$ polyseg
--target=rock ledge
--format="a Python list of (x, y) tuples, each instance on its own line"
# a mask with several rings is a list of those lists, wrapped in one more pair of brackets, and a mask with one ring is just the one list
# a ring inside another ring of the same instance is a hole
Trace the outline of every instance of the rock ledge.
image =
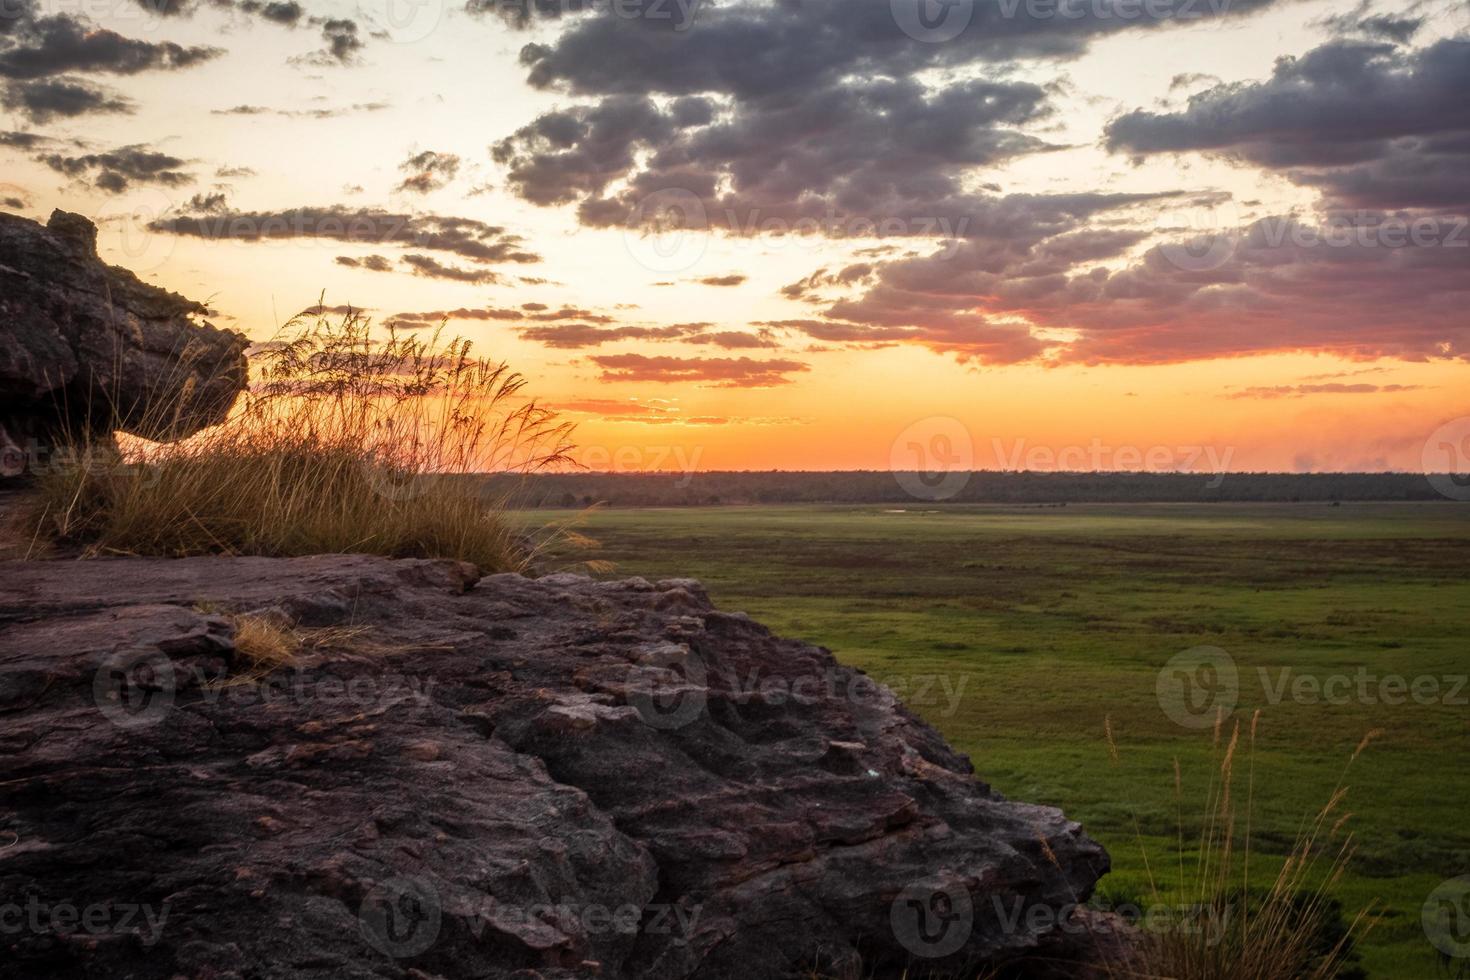
[[(974, 778), (969, 763), (883, 689), (817, 647), (778, 638), (745, 616), (716, 611), (696, 581), (596, 581), (573, 575), (485, 577), (459, 563), (328, 556), (297, 559), (222, 558), (0, 564), (0, 903), (30, 910), (24, 929), (0, 934), (0, 954), (13, 976), (171, 978), (785, 977), (818, 963), (837, 970), (861, 960), (864, 977), (1000, 966), (1025, 977), (1077, 975), (1055, 961), (1088, 955), (1086, 935), (1052, 926), (1107, 868), (1107, 854), (1056, 809), (1007, 801)], [(264, 677), (246, 681), (225, 610), (286, 615), (306, 625), (361, 624), (371, 631)]]

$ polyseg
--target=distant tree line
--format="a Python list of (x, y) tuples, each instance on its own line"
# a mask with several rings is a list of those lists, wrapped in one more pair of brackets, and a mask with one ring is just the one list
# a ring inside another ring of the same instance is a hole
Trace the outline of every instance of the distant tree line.
[(520, 507), (576, 508), (598, 503), (621, 507), (828, 503), (919, 505), (967, 503), (1037, 504), (1163, 502), (1270, 502), (1431, 501), (1444, 499), (1420, 473), (1243, 473), (1035, 472), (977, 471), (967, 474), (898, 473), (887, 471), (796, 472), (792, 471), (712, 471), (695, 473), (639, 474), (592, 472), (548, 473), (525, 477), (490, 477), (494, 491), (511, 496)]

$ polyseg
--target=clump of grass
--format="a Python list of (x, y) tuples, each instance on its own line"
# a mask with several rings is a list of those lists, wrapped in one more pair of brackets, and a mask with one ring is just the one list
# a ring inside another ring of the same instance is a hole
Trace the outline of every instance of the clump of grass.
[[(1355, 945), (1372, 923), (1365, 909), (1344, 925), (1340, 905), (1331, 895), (1354, 854), (1353, 836), (1346, 828), (1352, 814), (1343, 811), (1347, 771), (1377, 733), (1370, 732), (1358, 745), (1325, 805), (1303, 824), (1275, 874), (1264, 883), (1251, 881), (1252, 820), (1255, 786), (1255, 750), (1260, 711), (1254, 713), (1246, 733), (1244, 807), (1236, 780), (1242, 729), (1238, 720), (1224, 738), (1223, 714), (1217, 716), (1213, 737), (1213, 764), (1201, 828), (1196, 840), (1185, 832), (1182, 772), (1176, 758), (1173, 775), (1178, 826), (1177, 856), (1157, 869), (1178, 876), (1172, 889), (1156, 878), (1154, 864), (1144, 849), (1149, 898), (1157, 907), (1166, 907), (1166, 894), (1177, 899), (1162, 928), (1143, 929), (1135, 947), (1103, 964), (1110, 978), (1165, 977), (1186, 980), (1345, 980), (1363, 975), (1356, 965)], [(1104, 726), (1111, 761), (1118, 765), (1118, 750), (1109, 719)], [(1134, 835), (1143, 849), (1142, 832)]]
[(234, 630), (234, 651), (257, 669), (270, 670), (290, 663), (296, 659), (303, 647), (303, 639), (290, 624), (278, 617), (255, 614), (238, 614), (230, 617)]
[(226, 614), (234, 630), (234, 651), (248, 667), (248, 676), (259, 676), (296, 662), (299, 657), (324, 648), (350, 649), (361, 652), (394, 652), (405, 648), (377, 643), (369, 638), (371, 630), (364, 626), (301, 627), (278, 612), (246, 612)]
[[(531, 556), (501, 515), (504, 501), (484, 497), (482, 473), (526, 473), (567, 462), (572, 427), (525, 396), (525, 379), (502, 364), (476, 357), (467, 339), (424, 338), (350, 313), (335, 323), (316, 316), (289, 321), (276, 340), (251, 349), (251, 385), (225, 423), (179, 442), (158, 444), (126, 439), (117, 451), (108, 439), (77, 436), (57, 450), (61, 461), (39, 476), (29, 521), (38, 538), (81, 547), (88, 553), (176, 556), (207, 554), (293, 555), (357, 552), (399, 557), (445, 557), (470, 561), (487, 571), (523, 570)], [(149, 406), (159, 431), (173, 431), (167, 420), (189, 402), (184, 389), (171, 402)]]

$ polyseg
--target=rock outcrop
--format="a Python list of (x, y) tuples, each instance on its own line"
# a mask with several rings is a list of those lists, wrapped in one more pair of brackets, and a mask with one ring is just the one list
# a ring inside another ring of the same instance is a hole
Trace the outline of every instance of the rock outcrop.
[[(1086, 955), (1090, 937), (1067, 916), (1108, 866), (1105, 851), (1055, 809), (1008, 801), (974, 778), (970, 764), (884, 689), (815, 646), (778, 638), (744, 615), (717, 611), (694, 580), (598, 582), (575, 575), (484, 577), (460, 563), (328, 556), (296, 559), (217, 558), (0, 564), (0, 913), (0, 957), (10, 976), (170, 978), (779, 977), (861, 964), (861, 976), (965, 975), (994, 964), (1016, 976), (1079, 975), (1059, 962)], [(262, 675), (243, 661), (230, 615), (244, 611), (331, 630), (295, 664)]]
[(85, 217), (57, 210), (45, 226), (18, 216), (0, 213), (0, 453), (12, 469), (18, 452), (30, 453), (60, 426), (111, 429), (115, 420), (124, 431), (152, 439), (181, 437), (222, 420), (247, 380), (244, 336), (193, 320), (207, 312), (204, 306), (143, 282), (127, 270), (107, 265), (97, 257), (96, 227)]

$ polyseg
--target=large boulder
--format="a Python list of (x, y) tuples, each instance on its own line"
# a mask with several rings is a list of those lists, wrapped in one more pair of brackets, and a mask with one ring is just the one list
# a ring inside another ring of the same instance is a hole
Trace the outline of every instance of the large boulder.
[(115, 428), (150, 439), (177, 438), (222, 421), (247, 381), (244, 336), (193, 319), (208, 312), (201, 304), (143, 282), (127, 270), (105, 264), (97, 257), (96, 227), (85, 217), (57, 210), (45, 226), (20, 216), (0, 213), (0, 449), (13, 469), (16, 451), (28, 453), (62, 427), (109, 431)]
[[(15, 977), (244, 978), (779, 978), (816, 966), (866, 976), (973, 976), (992, 965), (1014, 976), (1080, 976), (1094, 941), (1086, 913), (1072, 914), (1108, 866), (1106, 852), (1056, 809), (1009, 801), (976, 779), (969, 763), (885, 689), (817, 647), (777, 637), (744, 615), (717, 611), (693, 580), (599, 582), (573, 575), (485, 577), (458, 563), (327, 555), (301, 559), (215, 558), (0, 564), (0, 904), (21, 927), (0, 932), (0, 958)], [(249, 610), (312, 627), (342, 627), (294, 665), (263, 674), (241, 658), (229, 613)]]

